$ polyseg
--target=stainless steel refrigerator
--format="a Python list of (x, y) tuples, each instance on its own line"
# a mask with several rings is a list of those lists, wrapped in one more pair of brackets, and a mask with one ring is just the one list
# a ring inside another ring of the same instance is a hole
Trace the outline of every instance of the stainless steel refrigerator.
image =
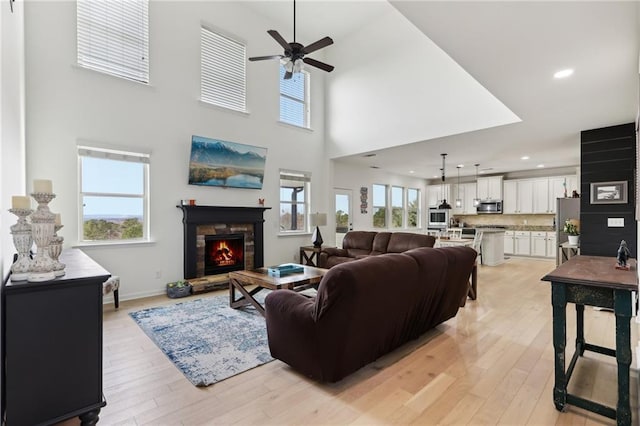
[(569, 219), (580, 219), (580, 198), (557, 198), (556, 203), (556, 215), (555, 219), (556, 233), (556, 242), (558, 246), (563, 243), (568, 241), (568, 234), (563, 231), (565, 221)]

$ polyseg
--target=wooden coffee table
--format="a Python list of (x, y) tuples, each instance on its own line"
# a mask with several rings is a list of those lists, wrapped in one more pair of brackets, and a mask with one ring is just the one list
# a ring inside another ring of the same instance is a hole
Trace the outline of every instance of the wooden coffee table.
[[(253, 270), (234, 271), (229, 273), (229, 287), (230, 307), (237, 308), (251, 304), (265, 317), (265, 309), (253, 296), (263, 289), (277, 290), (282, 289), (290, 289), (296, 291), (301, 291), (311, 287), (320, 283), (322, 276), (329, 270), (320, 268), (300, 265), (304, 268), (303, 272), (287, 275), (283, 277), (275, 277), (269, 276), (267, 268), (260, 268)], [(245, 289), (245, 285), (255, 285), (255, 288), (249, 291)], [(240, 293), (240, 297), (236, 300), (236, 290)]]

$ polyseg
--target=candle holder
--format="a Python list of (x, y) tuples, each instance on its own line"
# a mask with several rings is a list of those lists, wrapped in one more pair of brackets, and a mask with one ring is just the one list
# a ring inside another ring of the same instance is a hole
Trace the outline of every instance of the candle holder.
[(56, 235), (57, 233), (64, 225), (54, 225), (54, 234), (51, 240), (49, 247), (49, 254), (52, 259), (54, 263), (54, 271), (55, 276), (61, 276), (65, 274), (64, 268), (65, 270), (66, 265), (58, 261), (59, 257), (62, 251), (64, 237)]
[(37, 247), (36, 257), (32, 261), (28, 281), (37, 282), (51, 280), (55, 278), (54, 268), (55, 264), (49, 255), (49, 246), (54, 235), (55, 215), (51, 213), (48, 207), (49, 202), (56, 196), (52, 193), (35, 192), (30, 195), (39, 203), (37, 209), (31, 216), (33, 238)]
[(17, 223), (11, 226), (10, 228), (14, 244), (18, 253), (18, 257), (11, 267), (11, 281), (22, 281), (27, 280), (31, 265), (31, 260), (29, 256), (29, 252), (33, 243), (32, 232), (31, 225), (26, 221), (26, 217), (30, 215), (33, 211), (32, 209), (13, 208), (8, 211), (18, 217)]

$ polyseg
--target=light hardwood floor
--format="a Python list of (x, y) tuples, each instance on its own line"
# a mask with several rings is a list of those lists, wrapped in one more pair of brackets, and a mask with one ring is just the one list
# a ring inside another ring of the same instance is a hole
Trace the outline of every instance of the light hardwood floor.
[[(183, 376), (128, 316), (128, 312), (151, 306), (177, 302), (163, 297), (124, 302), (116, 312), (111, 305), (105, 305), (104, 326), (104, 393), (108, 404), (100, 414), (102, 425), (301, 424), (345, 425), (350, 424), (410, 424), (595, 425), (614, 425), (615, 421), (572, 407), (562, 414), (555, 410), (552, 400), (552, 390), (554, 377), (550, 293), (550, 284), (539, 279), (556, 266), (551, 261), (512, 258), (498, 267), (479, 267), (478, 300), (468, 302), (455, 317), (415, 341), (376, 361), (336, 384), (319, 384), (299, 375), (285, 364), (277, 360), (206, 388), (195, 388)], [(617, 393), (615, 359), (587, 352), (578, 363), (570, 385), (571, 392), (615, 406)], [(615, 318), (612, 313), (587, 308), (585, 314), (585, 338), (591, 343), (614, 347)], [(633, 320), (632, 325), (633, 363), (631, 385), (633, 424), (638, 425), (636, 345), (638, 325)], [(568, 305), (567, 357), (573, 355), (575, 317), (573, 305)], [(227, 291), (202, 295), (207, 297)]]

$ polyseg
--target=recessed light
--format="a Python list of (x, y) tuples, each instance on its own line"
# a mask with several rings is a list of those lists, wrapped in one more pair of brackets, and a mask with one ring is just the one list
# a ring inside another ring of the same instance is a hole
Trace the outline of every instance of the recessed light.
[(462, 168), (464, 167), (464, 164), (458, 164), (457, 167)]
[(558, 71), (554, 74), (554, 78), (559, 79), (565, 78), (570, 76), (573, 74), (574, 70), (572, 69), (565, 69)]
[(483, 174), (485, 173), (485, 171), (481, 171), (478, 173)]
[(416, 172), (414, 170), (410, 170), (409, 172), (410, 174), (414, 174)]
[(543, 168), (546, 166), (543, 164), (538, 164), (537, 167), (539, 168)]
[(526, 156), (522, 156), (521, 159), (522, 160), (527, 160), (531, 157), (524, 155)]
[(378, 154), (373, 153), (369, 153), (371, 154), (366, 154), (362, 156), (365, 158), (375, 157)]
[(375, 169), (379, 169), (380, 167), (375, 165), (371, 165), (373, 166), (370, 166), (370, 168)]
[(439, 176), (438, 175), (434, 175), (433, 178), (438, 178)]

